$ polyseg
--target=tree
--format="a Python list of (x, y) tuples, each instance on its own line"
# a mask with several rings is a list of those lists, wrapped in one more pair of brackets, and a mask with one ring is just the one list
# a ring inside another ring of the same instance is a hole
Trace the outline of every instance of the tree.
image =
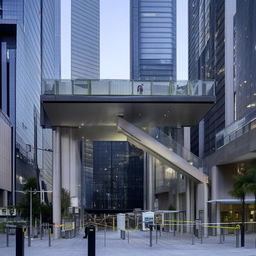
[(256, 168), (251, 168), (247, 170), (245, 174), (247, 178), (247, 183), (245, 184), (245, 188), (246, 192), (253, 193), (254, 195), (254, 208), (256, 212)]
[(69, 208), (71, 204), (71, 200), (69, 191), (63, 188), (61, 190), (61, 211), (62, 217), (64, 217), (68, 216), (68, 208)]
[[(18, 206), (19, 212), (20, 210), (21, 217), (28, 220), (30, 216), (30, 210), (29, 212), (30, 206), (30, 192), (29, 191), (37, 191), (38, 189), (38, 185), (37, 180), (35, 177), (31, 177), (31, 179), (30, 177), (25, 185), (24, 184), (23, 191), (25, 192), (24, 196), (21, 201), (21, 202)], [(34, 193), (32, 192), (32, 215), (33, 221), (35, 218), (39, 218), (40, 214), (41, 207), (40, 198), (40, 194), (38, 193)]]
[(244, 247), (244, 235), (245, 229), (244, 231), (245, 215), (245, 198), (247, 190), (248, 182), (248, 177), (246, 174), (246, 172), (243, 173), (235, 176), (234, 177), (234, 181), (232, 190), (230, 192), (231, 195), (236, 198), (241, 199), (242, 203), (241, 225), (241, 247)]

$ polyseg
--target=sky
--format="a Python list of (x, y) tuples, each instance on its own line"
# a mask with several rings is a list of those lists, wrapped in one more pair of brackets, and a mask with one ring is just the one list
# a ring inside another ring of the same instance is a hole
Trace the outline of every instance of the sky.
[[(129, 14), (130, 16), (129, 0), (100, 0), (100, 19), (101, 17), (100, 26), (101, 24), (100, 33), (100, 53), (101, 59), (100, 61), (101, 67), (100, 71), (102, 79), (129, 79), (130, 75), (130, 25)], [(188, 15), (187, 0), (177, 0), (177, 79), (187, 79), (188, 70)]]
[[(130, 11), (129, 4), (130, 0), (100, 0), (100, 75), (101, 79), (130, 79)], [(177, 79), (183, 80), (183, 79), (187, 80), (188, 58), (188, 15), (187, 0), (177, 0)], [(69, 21), (70, 21), (70, 0), (62, 0), (62, 16), (61, 23), (62, 31), (66, 32), (61, 34), (61, 68), (62, 78), (70, 78), (70, 47), (71, 29)]]

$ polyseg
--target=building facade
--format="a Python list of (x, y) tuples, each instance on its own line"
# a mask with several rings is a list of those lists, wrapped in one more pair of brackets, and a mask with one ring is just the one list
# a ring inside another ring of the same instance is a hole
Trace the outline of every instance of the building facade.
[(131, 0), (130, 5), (131, 38), (130, 45), (131, 57), (130, 78), (133, 80), (150, 80), (163, 81), (176, 80), (176, 0), (160, 1), (162, 0), (153, 1)]
[[(56, 1), (29, 1), (17, 0), (13, 1), (1, 0), (1, 20), (0, 18), (2, 52), (7, 58), (9, 63), (6, 69), (1, 69), (1, 76), (7, 78), (9, 100), (7, 101), (10, 106), (6, 109), (12, 126), (12, 191), (20, 191), (29, 177), (33, 176), (39, 178), (40, 172), (43, 168), (43, 132), (40, 126), (40, 98), (42, 77), (54, 78), (58, 76), (57, 72), (59, 63), (59, 59), (55, 56), (56, 44), (55, 31), (56, 18), (55, 11), (59, 8)], [(15, 193), (13, 193), (13, 197), (8, 199), (10, 204), (15, 204)], [(17, 200), (21, 197), (21, 193), (17, 193)], [(51, 137), (48, 134), (49, 142)], [(48, 171), (51, 172), (50, 166)]]
[(191, 133), (191, 151), (201, 157), (207, 156), (215, 152), (215, 135), (227, 125), (233, 121), (233, 101), (234, 97), (233, 92), (233, 49), (233, 27), (233, 19), (235, 12), (235, 2), (220, 0), (216, 1), (206, 0), (198, 1), (193, 0), (188, 1), (189, 23), (189, 80), (208, 79), (213, 79), (216, 83), (215, 87), (216, 99), (216, 103), (214, 106), (204, 118), (197, 127), (192, 128)]
[(256, 16), (255, 18), (256, 5), (255, 1), (249, 0), (243, 0), (241, 1), (237, 1), (237, 11), (235, 17), (235, 38), (234, 36), (235, 44), (235, 72), (234, 76), (235, 88), (235, 119), (238, 120), (249, 114), (255, 110), (256, 104), (256, 75), (254, 69), (256, 62)]

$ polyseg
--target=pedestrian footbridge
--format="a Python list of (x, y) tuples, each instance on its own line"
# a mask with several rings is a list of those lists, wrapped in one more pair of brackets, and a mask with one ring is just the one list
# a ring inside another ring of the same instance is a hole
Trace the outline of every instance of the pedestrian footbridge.
[[(78, 80), (45, 80), (42, 87), (41, 104), (41, 125), (45, 128), (53, 128), (53, 189), (54, 223), (60, 223), (60, 187), (67, 188), (74, 199), (79, 197), (78, 182), (81, 177), (81, 165), (79, 149), (79, 143), (85, 140), (128, 141), (181, 173), (199, 183), (208, 184), (208, 178), (202, 171), (202, 163), (197, 157), (162, 132), (162, 127), (185, 127), (196, 125), (215, 103), (214, 81), (141, 81), (119, 80), (92, 80), (80, 79)], [(80, 201), (76, 199), (74, 203)]]

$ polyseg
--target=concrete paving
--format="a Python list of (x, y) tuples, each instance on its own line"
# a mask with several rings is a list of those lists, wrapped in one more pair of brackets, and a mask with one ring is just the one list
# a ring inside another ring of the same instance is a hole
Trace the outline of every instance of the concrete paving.
[[(231, 255), (240, 256), (256, 256), (255, 242), (256, 234), (246, 235), (246, 248), (236, 248), (235, 237), (232, 235), (225, 236), (225, 242), (221, 245), (219, 237), (214, 237), (204, 238), (202, 242), (198, 239), (194, 239), (196, 244), (192, 245), (192, 235), (181, 235), (179, 234), (174, 237), (172, 233), (163, 233), (160, 238), (159, 233), (157, 243), (156, 242), (155, 231), (153, 234), (153, 246), (149, 248), (149, 233), (139, 231), (129, 232), (129, 241), (127, 234), (125, 240), (121, 240), (119, 232), (108, 231), (106, 234), (106, 240), (103, 238), (105, 237), (104, 232), (97, 232), (96, 241), (96, 255), (99, 256), (167, 256), (183, 256), (187, 255), (204, 256), (227, 256)], [(25, 256), (83, 256), (87, 255), (87, 240), (83, 239), (82, 234), (77, 237), (72, 239), (61, 239), (52, 241), (52, 247), (48, 247), (48, 241), (45, 236), (43, 240), (37, 239), (32, 240), (32, 247), (27, 247), (27, 241), (26, 239), (25, 252)], [(0, 256), (15, 256), (15, 235), (10, 236), (10, 247), (6, 247), (6, 235), (0, 235)]]

